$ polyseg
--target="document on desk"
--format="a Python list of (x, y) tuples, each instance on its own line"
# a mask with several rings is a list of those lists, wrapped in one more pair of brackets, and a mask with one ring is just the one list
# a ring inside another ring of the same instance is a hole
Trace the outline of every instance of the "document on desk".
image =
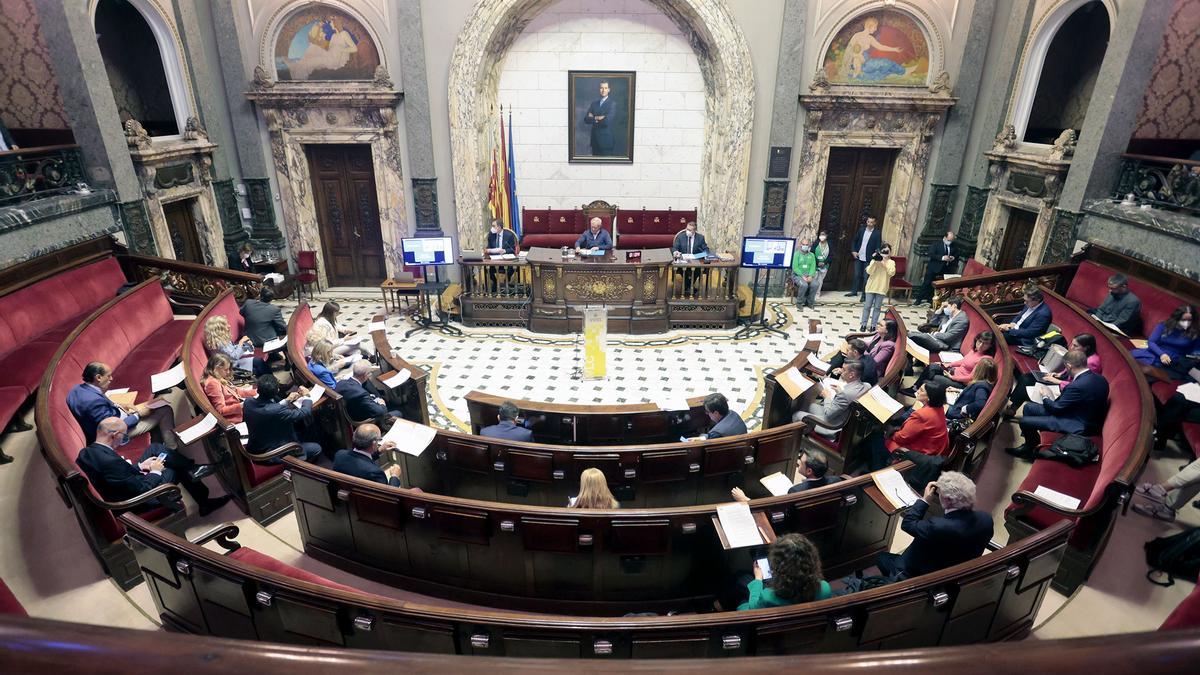
[(657, 398), (652, 402), (663, 412), (681, 411), (686, 411), (690, 409), (690, 405), (687, 400), (687, 397), (679, 395), (664, 395)]
[(931, 359), (929, 350), (909, 339), (906, 343), (906, 351), (912, 356), (918, 360), (926, 364), (929, 364)]
[(234, 425), (234, 428), (238, 431), (240, 438), (244, 440), (248, 440), (249, 436), (248, 425), (245, 421)]
[(750, 546), (761, 545), (765, 543), (757, 524), (747, 504), (739, 502), (717, 506), (718, 519), (730, 548), (738, 548)]
[(1178, 387), (1177, 392), (1184, 396), (1186, 400), (1196, 403), (1200, 403), (1200, 383), (1193, 382), (1182, 385)]
[(1119, 335), (1125, 336), (1126, 334), (1116, 325), (1110, 322), (1104, 321), (1099, 319), (1093, 315), (1093, 318), (1097, 318), (1097, 321), (1115, 333)]
[(276, 351), (287, 346), (287, 336), (282, 336), (264, 343), (262, 348), (263, 352), (269, 352)]
[(788, 491), (793, 485), (792, 481), (785, 475), (781, 472), (777, 472), (760, 479), (760, 483), (774, 496), (780, 496), (788, 493)]
[(960, 274), (944, 274), (943, 276), (943, 280), (949, 280), (961, 278), (963, 276)]
[(138, 393), (137, 391), (131, 391), (127, 388), (107, 390), (106, 395), (113, 403), (126, 408), (134, 406)]
[(881, 422), (885, 422), (903, 408), (902, 404), (894, 399), (879, 387), (875, 386), (857, 400), (858, 402)]
[(943, 364), (949, 365), (950, 364), (956, 363), (964, 358), (961, 353), (953, 351), (939, 351), (939, 361)]
[(907, 483), (902, 475), (894, 469), (889, 468), (873, 472), (872, 478), (876, 486), (889, 502), (897, 509), (905, 508), (914, 504), (920, 497)]
[(409, 380), (411, 376), (408, 370), (400, 370), (380, 379), (381, 382), (390, 389), (393, 389), (398, 386)]
[(1061, 390), (1057, 385), (1035, 384), (1026, 387), (1028, 397), (1030, 401), (1040, 405), (1044, 403), (1046, 399), (1052, 400), (1056, 400), (1061, 392)]
[(797, 398), (814, 385), (813, 381), (803, 376), (796, 367), (793, 366), (775, 375), (775, 379), (793, 400)]
[(305, 400), (310, 400), (315, 405), (323, 395), (325, 391), (325, 387), (321, 385), (314, 385), (308, 395), (299, 398), (294, 401), (294, 405), (299, 408)]
[(1033, 494), (1051, 503), (1066, 509), (1077, 509), (1081, 503), (1080, 499), (1071, 496), (1041, 485), (1034, 490)]
[(215, 428), (217, 421), (215, 417), (209, 412), (201, 421), (180, 432), (177, 432), (177, 437), (180, 444), (187, 445), (193, 442)]
[(808, 354), (807, 365), (822, 373), (828, 373), (831, 367), (828, 362), (822, 360), (813, 354)]
[(396, 450), (412, 456), (420, 456), (433, 440), (437, 431), (432, 427), (401, 419), (397, 419), (388, 433), (383, 436), (382, 441), (386, 442), (390, 441), (396, 444)]
[(182, 382), (185, 376), (183, 363), (181, 362), (174, 367), (164, 372), (153, 374), (151, 377), (151, 391), (156, 392), (164, 391), (174, 387)]
[(386, 321), (379, 321), (370, 323), (367, 329), (367, 333), (372, 333), (376, 331), (386, 331)]

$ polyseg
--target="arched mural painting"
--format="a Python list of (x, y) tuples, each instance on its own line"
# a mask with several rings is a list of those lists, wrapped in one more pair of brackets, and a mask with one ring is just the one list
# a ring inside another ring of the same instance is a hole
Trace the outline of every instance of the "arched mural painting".
[(864, 14), (848, 22), (833, 38), (823, 60), (825, 75), (830, 84), (907, 86), (926, 86), (929, 73), (929, 48), (924, 32), (915, 20), (903, 12), (885, 9)]
[(377, 49), (365, 27), (356, 19), (341, 11), (327, 6), (317, 6), (302, 10), (289, 17), (281, 27), (276, 41), (274, 54), (277, 79), (281, 81), (314, 80), (371, 80), (380, 61)]

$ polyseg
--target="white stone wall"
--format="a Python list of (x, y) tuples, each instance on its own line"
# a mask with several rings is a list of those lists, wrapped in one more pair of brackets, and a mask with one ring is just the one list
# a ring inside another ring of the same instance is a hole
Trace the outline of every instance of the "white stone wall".
[[(575, 208), (594, 199), (604, 199), (623, 208), (690, 209), (699, 206), (706, 100), (698, 60), (687, 41), (671, 20), (643, 0), (607, 0), (603, 1), (562, 0), (535, 16), (511, 47), (501, 68), (499, 100), (512, 114), (519, 205), (529, 208)], [(568, 70), (636, 70), (634, 164), (572, 164), (568, 162)]]

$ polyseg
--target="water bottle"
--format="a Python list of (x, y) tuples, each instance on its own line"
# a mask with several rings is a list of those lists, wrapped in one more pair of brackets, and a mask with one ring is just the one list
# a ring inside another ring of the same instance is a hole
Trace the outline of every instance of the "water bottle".
[(568, 247), (565, 245), (561, 247), (561, 255), (564, 259), (568, 257), (569, 256), (569, 252)]

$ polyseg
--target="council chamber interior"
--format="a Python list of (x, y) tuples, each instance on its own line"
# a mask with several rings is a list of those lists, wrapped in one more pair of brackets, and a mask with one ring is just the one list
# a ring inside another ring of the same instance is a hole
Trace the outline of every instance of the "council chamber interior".
[(1182, 672), (1200, 651), (1200, 315), (1200, 0), (0, 0), (0, 424), (0, 665), (4, 670), (309, 672), (336, 663), (359, 669), (632, 670), (887, 670)]

